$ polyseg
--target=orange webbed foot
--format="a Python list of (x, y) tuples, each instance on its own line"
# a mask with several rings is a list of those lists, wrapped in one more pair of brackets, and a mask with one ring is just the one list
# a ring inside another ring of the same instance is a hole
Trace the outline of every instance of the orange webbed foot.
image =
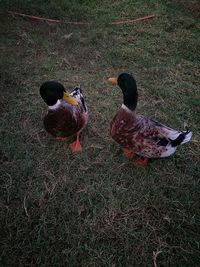
[(77, 133), (76, 136), (76, 140), (73, 142), (69, 144), (69, 146), (73, 153), (74, 152), (81, 152), (82, 151), (82, 147), (79, 140), (79, 135), (81, 134)]
[(139, 157), (138, 159), (134, 160), (134, 165), (144, 167), (142, 166), (146, 166), (148, 162), (148, 158)]
[(81, 152), (82, 150), (82, 149), (81, 145), (79, 141), (77, 143), (77, 140), (69, 144), (70, 149), (71, 147), (72, 152)]
[(123, 148), (123, 155), (128, 158), (133, 158), (135, 155), (135, 153), (131, 150), (127, 148)]

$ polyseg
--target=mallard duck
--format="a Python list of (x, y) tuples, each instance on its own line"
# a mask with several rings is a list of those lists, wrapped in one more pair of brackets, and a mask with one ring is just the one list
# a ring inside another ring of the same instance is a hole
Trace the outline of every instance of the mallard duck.
[(138, 94), (136, 82), (132, 75), (125, 73), (121, 73), (118, 78), (109, 78), (107, 81), (113, 85), (117, 85), (121, 88), (123, 95), (123, 103), (120, 109), (114, 117), (111, 122), (111, 127), (110, 132), (113, 139), (122, 146), (124, 155), (128, 157), (133, 158), (136, 165), (146, 165), (148, 161), (148, 158), (160, 158), (167, 157), (173, 154), (176, 150), (179, 145), (186, 143), (191, 140), (192, 134), (189, 130), (183, 131), (178, 131), (170, 128), (150, 118), (140, 115), (136, 113), (136, 109), (138, 97)]
[(87, 123), (88, 119), (88, 111), (83, 97), (81, 88), (79, 86), (74, 89), (70, 94), (66, 91), (63, 85), (55, 81), (46, 81), (41, 85), (40, 90), (40, 94), (44, 101), (48, 105), (48, 109), (43, 119), (45, 129), (48, 132), (59, 140), (63, 140), (67, 137), (71, 136), (76, 135), (76, 140), (70, 144), (70, 147), (73, 152), (81, 151), (82, 149), (79, 139), (80, 133)]

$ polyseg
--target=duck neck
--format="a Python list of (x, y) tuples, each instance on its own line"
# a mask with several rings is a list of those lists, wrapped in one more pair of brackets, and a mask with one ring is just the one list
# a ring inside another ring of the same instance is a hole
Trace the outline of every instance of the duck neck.
[(135, 89), (131, 89), (124, 91), (125, 90), (121, 90), (123, 91), (123, 104), (129, 109), (133, 111), (135, 110), (137, 105), (138, 95), (137, 88), (133, 88)]
[(58, 99), (56, 103), (56, 104), (49, 106), (47, 107), (51, 110), (54, 110), (59, 108), (61, 105), (61, 100)]

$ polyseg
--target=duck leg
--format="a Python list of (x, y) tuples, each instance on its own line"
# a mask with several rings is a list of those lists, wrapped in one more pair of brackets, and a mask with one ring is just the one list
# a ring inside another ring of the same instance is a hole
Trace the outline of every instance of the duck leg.
[(128, 158), (134, 158), (135, 157), (135, 153), (131, 150), (127, 148), (123, 148), (123, 155)]
[(80, 138), (80, 132), (79, 132), (77, 133), (76, 134), (76, 140), (73, 142), (69, 144), (70, 149), (71, 147), (72, 152), (81, 152), (82, 150), (82, 146), (81, 146), (79, 138)]
[(147, 158), (137, 155), (131, 150), (127, 148), (123, 148), (123, 155), (127, 157), (128, 158), (134, 159), (133, 160), (133, 162), (135, 166), (146, 166), (148, 162), (148, 158)]
[(134, 162), (133, 162), (135, 166), (146, 166), (148, 162), (148, 158), (138, 156), (138, 157), (134, 159)]

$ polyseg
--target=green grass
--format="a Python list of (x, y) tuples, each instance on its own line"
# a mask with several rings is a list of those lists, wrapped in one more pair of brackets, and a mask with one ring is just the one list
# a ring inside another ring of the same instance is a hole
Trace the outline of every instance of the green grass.
[[(194, 0), (187, 5), (186, 1), (132, 1), (128, 0), (116, 1), (63, 1), (4, 1), (0, 2), (1, 8), (1, 52), (2, 56), (1, 73), (1, 176), (0, 180), (1, 210), (0, 266), (86, 266), (107, 266), (111, 267), (128, 266), (200, 266), (199, 244), (200, 236), (199, 196), (200, 137), (199, 132), (200, 96), (199, 92), (200, 76), (200, 29), (199, 14), (193, 8), (192, 4), (198, 6), (198, 2)], [(186, 122), (193, 133), (193, 141), (177, 150), (177, 153), (168, 159), (154, 160), (146, 168), (135, 168), (131, 161), (123, 157), (119, 146), (113, 142), (109, 135), (109, 121), (121, 105), (122, 98), (120, 90), (110, 87), (105, 79), (124, 71), (133, 73), (138, 83), (139, 97), (138, 112), (151, 116), (168, 125), (181, 130)], [(44, 80), (55, 79), (61, 81), (70, 91), (77, 83), (82, 85), (90, 114), (89, 125), (82, 135), (83, 154), (72, 155), (66, 142), (57, 142), (43, 130), (42, 115), (47, 108), (39, 95), (39, 87)], [(41, 22), (29, 21), (19, 17), (13, 18), (6, 13), (7, 9), (50, 18), (59, 18), (68, 21), (84, 21), (92, 24), (79, 26), (65, 25), (51, 25)], [(140, 17), (155, 13), (157, 18), (148, 21), (117, 26), (108, 25), (112, 21)]]

